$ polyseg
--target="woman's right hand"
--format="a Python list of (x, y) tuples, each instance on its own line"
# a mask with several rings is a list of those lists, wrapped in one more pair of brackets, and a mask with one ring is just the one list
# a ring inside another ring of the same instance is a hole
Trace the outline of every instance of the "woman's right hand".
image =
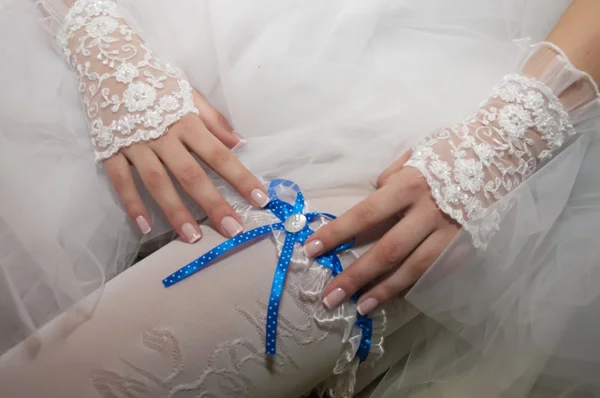
[(190, 113), (170, 127), (168, 133), (155, 140), (137, 143), (123, 149), (116, 155), (104, 161), (104, 165), (115, 189), (122, 201), (126, 212), (144, 234), (151, 230), (150, 218), (134, 182), (130, 163), (136, 168), (145, 186), (161, 208), (173, 227), (185, 241), (193, 243), (200, 239), (202, 235), (200, 228), (181, 200), (166, 170), (174, 176), (188, 194), (205, 212), (216, 227), (224, 236), (232, 237), (243, 231), (241, 220), (234, 210), (222, 197), (192, 154), (193, 153), (207, 165), (228, 182), (251, 204), (263, 207), (269, 202), (269, 198), (262, 185), (254, 175), (247, 170), (229, 149), (241, 143), (241, 137), (234, 132), (226, 119), (206, 101), (198, 91), (194, 90), (194, 103), (200, 115)]
[(241, 141), (224, 118), (191, 85), (182, 72), (173, 65), (158, 58), (123, 16), (127, 14), (116, 1), (68, 0), (69, 10), (56, 36), (58, 46), (73, 69), (89, 124), (95, 159), (103, 163), (128, 215), (145, 234), (151, 231), (151, 220), (134, 182), (130, 164), (135, 167), (149, 192), (164, 212), (173, 227), (185, 241), (192, 243), (200, 239), (202, 234), (197, 223), (183, 204), (167, 171), (175, 177), (190, 197), (203, 209), (219, 231), (229, 238), (243, 231), (240, 218), (219, 193), (192, 153), (228, 182), (252, 204), (263, 207), (270, 201), (262, 185), (229, 150)]

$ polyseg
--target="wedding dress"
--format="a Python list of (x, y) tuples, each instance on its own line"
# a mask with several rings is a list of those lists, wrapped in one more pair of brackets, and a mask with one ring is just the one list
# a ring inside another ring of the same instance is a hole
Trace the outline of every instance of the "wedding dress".
[[(101, 158), (99, 141), (91, 141), (76, 82), (55, 40), (64, 16), (50, 2), (0, 1), (0, 41), (3, 63), (0, 115), (0, 313), (2, 317), (0, 351), (30, 336), (0, 359), (0, 390), (3, 396), (301, 396), (316, 387), (335, 396), (351, 396), (415, 348), (406, 367), (396, 364), (377, 393), (414, 393), (414, 387), (445, 379), (457, 382), (452, 395), (435, 388), (420, 393), (462, 397), (465, 391), (492, 397), (508, 391), (522, 397), (542, 375), (561, 391), (557, 376), (584, 384), (595, 381), (578, 367), (568, 376), (563, 371), (576, 362), (595, 364), (593, 346), (594, 275), (598, 206), (594, 201), (600, 189), (594, 170), (598, 158), (594, 125), (498, 205), (504, 222), (480, 252), (467, 256), (459, 268), (445, 261), (456, 249), (472, 243), (472, 230), (466, 229), (404, 300), (398, 299), (373, 315), (373, 336), (369, 358), (360, 369), (354, 356), (360, 335), (354, 326), (355, 308), (351, 303), (329, 313), (320, 305), (320, 293), (330, 274), (319, 265), (295, 253), (282, 302), (278, 333), (283, 348), (273, 359), (263, 355), (265, 306), (282, 236), (251, 245), (175, 287), (164, 290), (160, 280), (224, 240), (208, 228), (197, 246), (175, 241), (128, 270), (143, 242), (170, 231), (168, 225), (146, 194), (153, 222), (152, 235), (141, 237), (121, 210), (102, 168), (93, 161)], [(533, 43), (544, 39), (569, 3), (565, 1), (346, 1), (318, 2), (221, 0), (217, 1), (118, 0), (124, 19), (163, 60), (169, 60), (247, 139), (247, 145), (234, 151), (249, 169), (266, 180), (283, 177), (300, 185), (311, 210), (340, 214), (373, 191), (373, 182), (383, 169), (435, 129), (454, 122), (475, 110), (478, 103), (503, 76), (515, 71)], [(264, 212), (252, 209), (222, 184), (221, 190), (251, 228), (267, 220)], [(376, 231), (370, 239), (357, 245), (354, 255), (362, 253), (377, 236)], [(552, 331), (522, 335), (519, 331), (530, 326)], [(542, 302), (557, 284), (564, 287), (558, 295)], [(187, 205), (200, 220), (202, 213), (187, 199)], [(573, 264), (574, 272), (566, 273), (565, 264)], [(514, 316), (515, 302), (522, 305)]]

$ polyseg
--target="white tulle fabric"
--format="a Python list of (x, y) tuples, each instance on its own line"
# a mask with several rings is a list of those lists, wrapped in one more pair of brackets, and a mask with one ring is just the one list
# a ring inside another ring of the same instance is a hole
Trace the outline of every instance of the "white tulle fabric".
[[(235, 153), (253, 172), (265, 178), (291, 178), (313, 196), (335, 195), (340, 190), (371, 189), (381, 170), (431, 132), (477, 110), (475, 106), (502, 77), (517, 70), (524, 50), (512, 40), (531, 36), (536, 42), (544, 39), (569, 1), (523, 0), (418, 0), (401, 2), (349, 0), (331, 2), (283, 0), (182, 0), (118, 1), (126, 20), (156, 53), (178, 65), (192, 83), (247, 139), (247, 145)], [(59, 312), (69, 308), (105, 283), (131, 264), (140, 246), (141, 238), (120, 207), (103, 170), (94, 162), (87, 121), (81, 109), (78, 85), (48, 32), (50, 16), (41, 25), (39, 8), (20, 0), (0, 0), (0, 53), (5, 54), (0, 80), (2, 105), (0, 109), (0, 312), (1, 351), (33, 332)], [(421, 301), (414, 290), (410, 297), (425, 313), (443, 321), (481, 319), (484, 325), (494, 303), (518, 325), (517, 315), (540, 320), (538, 309), (524, 305), (527, 312), (510, 310), (508, 299), (529, 293), (539, 299), (563, 278), (572, 278), (573, 284), (561, 282), (567, 305), (594, 295), (597, 278), (591, 276), (575, 291), (574, 282), (581, 282), (594, 253), (600, 188), (596, 178), (599, 158), (589, 135), (585, 134), (498, 203), (517, 200), (503, 220), (511, 225), (500, 228), (484, 251), (491, 260), (479, 268), (467, 257), (454, 280), (452, 273), (442, 289), (427, 291), (425, 281), (445, 269), (437, 265), (423, 281)], [(171, 230), (156, 205), (148, 199), (155, 235)], [(541, 251), (529, 258), (523, 248), (540, 247), (532, 238), (547, 239), (548, 252)], [(549, 279), (539, 278), (533, 290), (528, 278), (544, 267)], [(93, 316), (94, 305), (78, 306), (84, 320)], [(577, 358), (600, 357), (593, 352), (578, 345)], [(472, 245), (468, 232), (459, 242)], [(191, 211), (199, 212), (183, 194)], [(567, 267), (565, 258), (580, 266)], [(585, 330), (598, 327), (592, 320)]]
[(475, 114), (467, 118), (460, 124), (437, 131), (415, 147), (406, 165), (417, 168), (426, 178), (438, 207), (471, 233), (475, 248), (484, 247), (493, 233), (498, 230), (504, 207), (498, 206), (485, 215), (487, 209), (517, 187), (573, 140), (580, 124), (584, 124), (597, 116), (597, 88), (589, 75), (574, 68), (558, 48), (550, 43), (542, 43), (536, 46), (518, 74), (507, 75)]
[[(396, 365), (373, 394), (373, 398), (405, 396), (422, 398), (489, 397), (537, 397), (560, 398), (600, 396), (600, 385), (596, 376), (600, 368), (600, 325), (597, 320), (600, 307), (599, 269), (600, 253), (594, 242), (600, 231), (600, 194), (600, 174), (593, 167), (600, 157), (600, 92), (590, 77), (573, 66), (559, 49), (550, 44), (541, 44), (532, 48), (520, 67), (520, 74), (533, 77), (548, 87), (560, 102), (555, 119), (546, 119), (546, 126), (565, 126), (564, 136), (578, 137), (572, 144), (561, 137), (555, 144), (566, 148), (549, 162), (541, 157), (547, 148), (541, 132), (530, 138), (541, 151), (534, 152), (542, 167), (526, 180), (519, 179), (519, 186), (480, 215), (465, 221), (465, 227), (452, 244), (408, 294), (406, 299), (442, 326), (429, 339), (414, 349), (408, 361)], [(497, 230), (482, 247), (470, 234), (490, 222)], [(522, 113), (515, 120), (527, 120), (528, 112)], [(568, 117), (561, 118), (561, 107)], [(500, 92), (505, 101), (510, 95)], [(524, 93), (522, 86), (514, 94)]]

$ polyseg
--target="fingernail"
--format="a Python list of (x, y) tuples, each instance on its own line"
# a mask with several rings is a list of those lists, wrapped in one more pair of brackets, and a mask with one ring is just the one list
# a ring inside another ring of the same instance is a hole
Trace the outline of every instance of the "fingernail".
[(270, 199), (268, 195), (261, 190), (257, 188), (258, 189), (254, 189), (251, 193), (251, 197), (256, 204), (257, 204), (261, 207), (265, 207), (270, 201)]
[(312, 258), (317, 256), (323, 252), (324, 248), (323, 243), (319, 240), (314, 240), (316, 241), (312, 241), (305, 245), (303, 249), (306, 256)]
[(190, 223), (185, 223), (181, 228), (182, 231), (185, 237), (188, 241), (190, 243), (194, 243), (201, 239), (202, 235), (202, 234), (199, 227), (194, 225)]
[(145, 217), (144, 217), (140, 215), (140, 216), (137, 217), (135, 221), (142, 233), (145, 234), (149, 233), (151, 230), (150, 224), (148, 222)]
[(241, 224), (231, 216), (227, 216), (222, 219), (221, 224), (224, 231), (231, 237), (237, 236), (239, 234), (243, 231), (243, 228)]
[(245, 145), (247, 141), (246, 140), (244, 137), (234, 130), (232, 133), (238, 140), (239, 141), (236, 147), (241, 147)]
[(376, 308), (379, 304), (377, 300), (373, 298), (368, 298), (357, 306), (357, 311), (358, 311), (360, 315), (365, 315), (367, 314)]
[(323, 303), (327, 308), (331, 310), (334, 309), (339, 306), (346, 297), (346, 294), (343, 289), (339, 288), (337, 288), (330, 293), (323, 299)]

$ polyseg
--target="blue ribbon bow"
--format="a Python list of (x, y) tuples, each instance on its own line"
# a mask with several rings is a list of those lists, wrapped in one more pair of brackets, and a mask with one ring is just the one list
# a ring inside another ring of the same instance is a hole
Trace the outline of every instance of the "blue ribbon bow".
[[(276, 223), (259, 227), (243, 233), (224, 242), (172, 274), (163, 280), (164, 287), (169, 287), (188, 277), (206, 267), (219, 257), (238, 246), (277, 230), (284, 230), (286, 234), (281, 254), (276, 268), (271, 290), (266, 321), (266, 354), (271, 355), (276, 355), (276, 336), (280, 301), (287, 273), (296, 242), (303, 246), (307, 238), (315, 232), (309, 227), (309, 223), (320, 217), (337, 218), (331, 214), (315, 212), (303, 213), (305, 203), (303, 194), (295, 183), (287, 180), (276, 179), (271, 182), (268, 190), (271, 200), (265, 208), (271, 211), (281, 221)], [(362, 330), (361, 341), (356, 355), (362, 363), (367, 357), (371, 346), (372, 326), (372, 320), (365, 315), (357, 314), (356, 325)], [(353, 242), (339, 246), (315, 259), (318, 263), (331, 270), (334, 277), (344, 270), (337, 253), (347, 250), (353, 246)], [(297, 193), (294, 205), (288, 203), (279, 199), (275, 191), (278, 186), (290, 187)], [(356, 302), (358, 298), (357, 294), (351, 298)]]

